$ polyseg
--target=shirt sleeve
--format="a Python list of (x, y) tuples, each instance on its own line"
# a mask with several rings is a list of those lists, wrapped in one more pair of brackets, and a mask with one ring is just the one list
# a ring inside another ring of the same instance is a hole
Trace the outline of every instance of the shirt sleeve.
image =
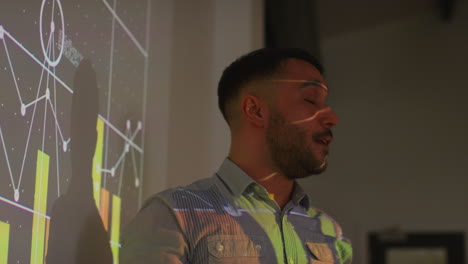
[(159, 197), (155, 197), (143, 207), (133, 220), (125, 227), (122, 233), (121, 241), (122, 245), (120, 257), (120, 262), (124, 264), (156, 263), (175, 264), (188, 263), (188, 245), (184, 234), (174, 213), (170, 207), (163, 201)]
[(337, 250), (342, 264), (351, 264), (352, 262), (352, 260), (353, 252), (351, 243), (349, 239), (342, 237), (335, 242), (336, 248)]

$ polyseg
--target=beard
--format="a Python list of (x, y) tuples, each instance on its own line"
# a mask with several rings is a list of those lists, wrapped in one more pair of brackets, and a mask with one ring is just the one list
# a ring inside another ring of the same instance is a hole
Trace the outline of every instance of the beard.
[(295, 125), (290, 124), (279, 112), (273, 109), (269, 124), (266, 133), (266, 138), (270, 151), (272, 161), (288, 179), (297, 179), (306, 177), (311, 175), (323, 173), (327, 166), (326, 158), (324, 161), (320, 161), (316, 156), (311, 148), (307, 144), (308, 140), (314, 140), (319, 137), (319, 135), (307, 136), (306, 131)]

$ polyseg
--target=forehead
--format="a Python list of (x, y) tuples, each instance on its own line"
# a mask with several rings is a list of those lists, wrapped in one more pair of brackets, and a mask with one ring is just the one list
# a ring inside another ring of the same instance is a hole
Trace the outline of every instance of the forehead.
[(313, 65), (305, 61), (297, 59), (290, 59), (283, 64), (281, 69), (277, 75), (276, 74), (277, 79), (271, 80), (277, 83), (277, 87), (279, 90), (279, 95), (286, 93), (290, 94), (291, 93), (311, 90), (323, 94), (328, 94), (328, 88), (322, 75)]
[(324, 78), (320, 72), (311, 64), (303, 60), (292, 58), (285, 61), (282, 66), (279, 72), (279, 76), (281, 79), (302, 80), (314, 80), (326, 84)]

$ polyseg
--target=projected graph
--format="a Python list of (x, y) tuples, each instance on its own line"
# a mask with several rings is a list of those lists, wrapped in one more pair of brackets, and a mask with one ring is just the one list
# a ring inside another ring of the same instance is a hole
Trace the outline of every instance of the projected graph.
[[(55, 0), (25, 1), (8, 0), (0, 10), (0, 245), (0, 263), (53, 263), (88, 249), (79, 247), (84, 231), (79, 234), (73, 233), (73, 226), (82, 226), (105, 239), (103, 253), (107, 250), (112, 254), (111, 262), (118, 263), (120, 228), (135, 214), (141, 203), (146, 97), (148, 78), (150, 0), (124, 1), (120, 0), (66, 1)], [(96, 105), (98, 111), (94, 117), (93, 126), (96, 132), (96, 141), (91, 140), (84, 134), (74, 132), (79, 121), (73, 121), (72, 113), (86, 112), (92, 100), (72, 104), (73, 98), (80, 91), (77, 71), (85, 60), (90, 62), (97, 90)], [(87, 143), (92, 145), (91, 158), (77, 161)], [(98, 222), (89, 227), (84, 223), (95, 216)], [(89, 166), (90, 170), (83, 171), (78, 168)], [(64, 239), (60, 234), (69, 234)], [(86, 188), (89, 180), (89, 194)]]

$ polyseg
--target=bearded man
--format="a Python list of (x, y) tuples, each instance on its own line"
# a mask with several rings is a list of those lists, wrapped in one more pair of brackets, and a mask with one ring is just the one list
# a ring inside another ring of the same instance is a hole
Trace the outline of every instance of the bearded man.
[(350, 242), (344, 238), (340, 226), (327, 214), (311, 205), (309, 197), (295, 180), (320, 173), (326, 169), (329, 146), (333, 139), (332, 128), (338, 124), (337, 114), (326, 104), (328, 89), (323, 76), (322, 67), (316, 58), (301, 49), (265, 49), (257, 50), (239, 58), (225, 69), (218, 85), (219, 107), (230, 129), (231, 135), (231, 144), (229, 153), (217, 172), (210, 178), (199, 180), (186, 187), (173, 188), (157, 194), (148, 200), (132, 222), (127, 226), (122, 238), (122, 263), (191, 263), (195, 264), (216, 263), (289, 263), (334, 263), (347, 264), (351, 263), (352, 250)]

